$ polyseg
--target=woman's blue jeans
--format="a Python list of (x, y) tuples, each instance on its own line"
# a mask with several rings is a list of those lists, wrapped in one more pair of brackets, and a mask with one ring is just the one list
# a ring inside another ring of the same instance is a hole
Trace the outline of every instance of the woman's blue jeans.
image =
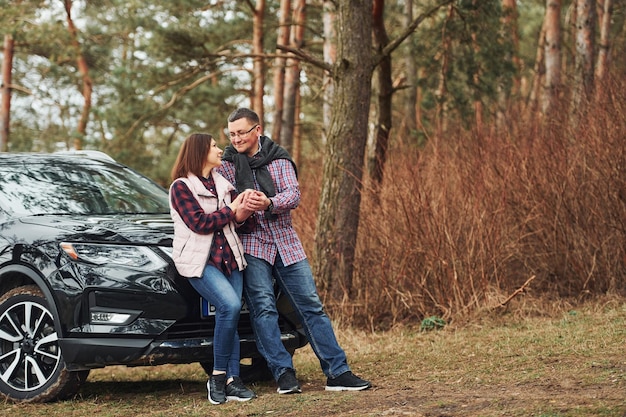
[(217, 371), (226, 371), (228, 377), (239, 376), (240, 366), (240, 343), (237, 329), (242, 303), (243, 274), (237, 270), (233, 271), (230, 277), (226, 277), (222, 272), (213, 266), (207, 264), (201, 278), (190, 278), (189, 281), (196, 291), (216, 308), (215, 315), (215, 325), (213, 343), (214, 360), (213, 369)]
[(244, 296), (250, 312), (257, 348), (267, 362), (276, 381), (287, 369), (294, 369), (291, 355), (285, 348), (281, 340), (281, 333), (278, 323), (278, 315), (274, 290), (274, 278), (292, 304), (300, 319), (309, 342), (320, 362), (321, 368), (327, 377), (334, 378), (349, 370), (345, 353), (338, 343), (330, 320), (324, 311), (319, 297), (308, 261), (304, 260), (288, 266), (284, 265), (279, 254), (273, 266), (264, 260), (246, 254), (247, 267), (244, 271)]

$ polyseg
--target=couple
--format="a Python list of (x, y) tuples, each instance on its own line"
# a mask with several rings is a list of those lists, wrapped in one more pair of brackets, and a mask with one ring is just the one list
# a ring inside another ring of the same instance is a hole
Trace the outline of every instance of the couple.
[(227, 118), (231, 145), (223, 152), (209, 134), (191, 134), (182, 145), (172, 172), (172, 184), (170, 188), (170, 203), (175, 232), (173, 257), (179, 273), (186, 277), (199, 294), (217, 307), (214, 343), (214, 368), (207, 384), (209, 401), (219, 405), (229, 400), (246, 401), (256, 397), (255, 393), (244, 386), (239, 376), (239, 340), (237, 329), (243, 291), (249, 309), (258, 350), (266, 360), (278, 386), (278, 394), (301, 393), (291, 356), (281, 342), (273, 282), (274, 278), (298, 313), (308, 339), (327, 378), (326, 391), (365, 390), (372, 385), (350, 372), (345, 353), (337, 341), (330, 321), (323, 309), (303, 247), (292, 225), (291, 212), (299, 204), (300, 194), (295, 165), (286, 150), (261, 134), (261, 125), (257, 114), (248, 108), (238, 108)]

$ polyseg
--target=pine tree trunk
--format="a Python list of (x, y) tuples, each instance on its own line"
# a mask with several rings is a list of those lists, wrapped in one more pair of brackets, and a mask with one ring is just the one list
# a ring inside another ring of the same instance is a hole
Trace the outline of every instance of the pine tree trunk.
[(600, 42), (596, 66), (595, 81), (595, 90), (598, 97), (602, 95), (608, 71), (609, 55), (611, 43), (610, 40), (610, 29), (613, 12), (613, 4), (612, 0), (604, 0), (600, 22)]
[(542, 91), (541, 87), (544, 83), (545, 75), (545, 21), (544, 19), (539, 35), (536, 55), (534, 67), (534, 75), (527, 108), (526, 116), (530, 118), (534, 118), (539, 107), (539, 102)]
[(253, 80), (252, 103), (251, 107), (258, 115), (262, 124), (264, 120), (264, 107), (263, 103), (265, 80), (265, 62), (263, 58), (264, 52), (263, 44), (264, 34), (263, 24), (264, 22), (265, 0), (257, 0), (253, 20)]
[[(336, 61), (336, 56), (337, 52), (336, 48), (337, 38), (336, 25), (337, 21), (335, 1), (325, 0), (323, 4), (323, 25), (324, 39), (323, 50), (324, 62), (333, 65)], [(325, 146), (327, 142), (328, 132), (331, 122), (332, 114), (332, 104), (334, 93), (334, 83), (331, 75), (324, 71), (323, 81), (324, 85), (323, 89), (324, 95), (324, 99), (322, 113), (323, 122), (322, 137), (322, 142)]]
[[(404, 48), (404, 63), (406, 70), (406, 80), (407, 88), (404, 99), (404, 109), (403, 128), (405, 132), (403, 136), (410, 137), (416, 133), (417, 127), (417, 123), (419, 112), (419, 104), (417, 100), (417, 67), (410, 39), (408, 39)], [(404, 8), (405, 15), (403, 20), (406, 28), (413, 22), (413, 0), (406, 0)]]
[[(392, 113), (391, 113), (393, 89), (392, 80), (392, 65), (390, 55), (386, 55), (382, 60), (374, 72), (373, 90), (376, 95), (374, 102), (375, 113), (373, 137), (374, 147), (373, 154), (368, 164), (370, 177), (373, 183), (372, 185), (376, 188), (382, 184), (384, 168), (386, 160), (390, 132), (392, 125)], [(384, 23), (384, 0), (374, 0), (373, 17), (372, 21), (374, 49), (377, 53), (382, 53), (389, 40)]]
[[(283, 101), (284, 106), (283, 110), (280, 142), (287, 151), (293, 152), (294, 131), (297, 118), (296, 107), (296, 101), (300, 84), (299, 82), (301, 69), (299, 60), (288, 56), (285, 72), (285, 85)], [(301, 48), (303, 41), (305, 22), (305, 0), (296, 0), (294, 7), (293, 14), (291, 36), (291, 48), (296, 49)]]
[(372, 0), (346, 0), (337, 3), (338, 17), (338, 34), (337, 61), (333, 71), (335, 94), (332, 104), (332, 116), (323, 168), (322, 185), (316, 230), (314, 273), (326, 295), (333, 301), (340, 301), (351, 295), (361, 196), (364, 158), (367, 135), (368, 116), (371, 92), (372, 61), (371, 56), (371, 22)]
[(73, 147), (78, 150), (82, 148), (82, 140), (86, 134), (86, 129), (89, 119), (92, 102), (93, 83), (89, 73), (89, 67), (81, 49), (78, 37), (78, 32), (74, 24), (71, 14), (72, 0), (65, 0), (64, 2), (69, 32), (72, 44), (76, 52), (77, 67), (82, 79), (83, 107), (77, 128), (78, 137), (74, 141)]
[(454, 5), (449, 5), (448, 12), (442, 35), (443, 39), (442, 43), (441, 62), (440, 67), (439, 82), (435, 94), (437, 100), (435, 120), (438, 137), (442, 137), (447, 129), (446, 128), (447, 106), (446, 101), (447, 97), (447, 75), (449, 63), (449, 57), (451, 45), (451, 40), (450, 36), (447, 32), (447, 23), (451, 21), (454, 15)]
[[(511, 49), (507, 57), (514, 67), (516, 71), (513, 80), (513, 84), (511, 90), (507, 91), (504, 86), (504, 80), (501, 80), (498, 85), (498, 106), (496, 114), (496, 125), (499, 132), (508, 128), (506, 114), (513, 108), (519, 111), (518, 101), (521, 91), (521, 61), (519, 57), (518, 15), (516, 0), (502, 0), (503, 17), (502, 22), (502, 31), (508, 42), (510, 42)], [(514, 97), (512, 104), (511, 97)]]
[(595, 48), (595, 31), (596, 23), (595, 0), (577, 0), (576, 37), (575, 76), (574, 93), (571, 105), (573, 110), (577, 109), (591, 97), (593, 86), (594, 70)]
[(548, 116), (552, 114), (555, 109), (561, 87), (561, 26), (560, 22), (561, 4), (561, 0), (547, 0), (545, 20), (545, 69), (546, 71), (542, 102), (542, 113)]
[[(280, 136), (282, 128), (282, 119), (284, 103), (284, 95), (285, 67), (286, 59), (281, 49), (276, 49), (277, 56), (274, 61), (274, 75), (273, 79), (274, 93), (274, 102), (275, 108), (273, 120), (272, 137), (275, 141), (280, 143)], [(279, 25), (277, 43), (285, 46), (289, 44), (290, 30), (291, 0), (281, 0), (279, 18)]]
[(8, 150), (10, 126), (11, 93), (14, 39), (9, 33), (4, 36), (4, 43), (2, 69), (2, 84), (0, 89), (2, 100), (0, 110), (0, 152), (7, 152)]
[[(301, 125), (296, 118), (296, 123), (294, 124), (293, 145), (291, 155), (293, 160), (298, 167), (300, 165), (302, 133)], [(301, 114), (301, 100), (302, 96), (299, 88), (296, 92), (295, 107), (295, 114), (297, 115)]]

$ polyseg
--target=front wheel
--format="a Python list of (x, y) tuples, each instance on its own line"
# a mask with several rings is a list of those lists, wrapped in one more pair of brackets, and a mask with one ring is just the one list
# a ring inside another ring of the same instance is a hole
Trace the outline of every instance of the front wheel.
[(54, 319), (44, 295), (37, 286), (30, 285), (12, 289), (0, 298), (0, 392), (9, 400), (20, 402), (45, 402), (69, 398), (76, 394), (81, 384), (86, 378), (88, 371), (71, 372), (66, 369), (54, 324)]

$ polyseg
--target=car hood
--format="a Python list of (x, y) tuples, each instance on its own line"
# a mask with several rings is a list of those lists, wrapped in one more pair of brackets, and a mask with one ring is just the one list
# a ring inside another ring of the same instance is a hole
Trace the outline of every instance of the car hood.
[(68, 215), (58, 216), (42, 215), (19, 218), (20, 228), (20, 235), (26, 240), (43, 242), (64, 240), (88, 242), (106, 242), (129, 243), (148, 245), (171, 246), (173, 235), (173, 224), (169, 214), (160, 214), (138, 215), (131, 215), (97, 216), (75, 215)]

